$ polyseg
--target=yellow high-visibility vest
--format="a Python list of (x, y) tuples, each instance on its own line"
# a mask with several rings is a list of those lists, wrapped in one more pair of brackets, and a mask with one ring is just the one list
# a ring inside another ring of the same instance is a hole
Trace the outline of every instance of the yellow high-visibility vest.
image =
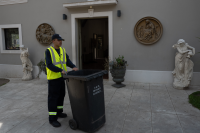
[[(58, 54), (56, 50), (51, 46), (49, 46), (51, 47), (47, 49), (51, 52), (50, 53), (53, 66), (54, 64), (57, 68), (58, 67), (64, 70), (64, 68), (67, 73), (66, 61), (67, 63), (66, 53), (65, 49), (60, 47), (60, 57)], [(61, 72), (55, 72), (51, 71), (48, 67), (46, 67), (47, 75), (47, 79), (50, 80), (61, 78), (62, 76)], [(45, 59), (45, 65), (46, 63), (46, 57)], [(63, 68), (62, 66), (63, 63)], [(61, 63), (62, 61), (62, 65)]]

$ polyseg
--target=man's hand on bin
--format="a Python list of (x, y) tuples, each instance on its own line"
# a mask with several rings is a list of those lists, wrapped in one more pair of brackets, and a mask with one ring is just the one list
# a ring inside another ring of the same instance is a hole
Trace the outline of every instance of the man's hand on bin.
[(64, 69), (61, 73), (64, 74), (68, 73), (67, 72), (65, 73)]
[(75, 71), (78, 71), (78, 68), (75, 67), (71, 70)]
[[(78, 71), (78, 68), (75, 67), (71, 70), (75, 71)], [(65, 74), (65, 71), (64, 70), (60, 73)], [(66, 73), (67, 73), (67, 72), (66, 71)]]

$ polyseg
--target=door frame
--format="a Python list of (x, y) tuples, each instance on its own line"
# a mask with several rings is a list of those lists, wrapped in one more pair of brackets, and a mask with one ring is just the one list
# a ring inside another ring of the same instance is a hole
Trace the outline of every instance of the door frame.
[[(72, 35), (72, 60), (74, 64), (77, 64), (78, 61), (77, 60), (78, 53), (77, 49), (78, 45), (78, 40), (76, 40), (76, 19), (80, 19), (95, 18), (104, 17), (108, 17), (108, 39), (109, 37), (108, 41), (109, 39), (108, 43), (109, 42), (108, 46), (109, 50), (109, 57), (112, 61), (113, 59), (113, 12), (111, 11), (107, 12), (94, 12), (93, 16), (92, 17), (88, 14), (90, 13), (83, 13), (75, 14), (71, 14), (71, 19)], [(111, 77), (110, 75), (109, 77)]]

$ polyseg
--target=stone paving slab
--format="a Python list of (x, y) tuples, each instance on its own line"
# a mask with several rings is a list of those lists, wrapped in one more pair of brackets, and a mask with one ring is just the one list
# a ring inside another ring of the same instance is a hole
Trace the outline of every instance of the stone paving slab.
[(183, 99), (188, 99), (188, 93), (187, 95), (186, 91), (182, 90), (170, 90), (172, 89), (168, 90), (168, 92), (170, 96), (171, 99), (178, 99), (176, 100)]
[(48, 113), (43, 107), (42, 109), (38, 109), (37, 112), (36, 112), (30, 116), (26, 118), (26, 119), (16, 126), (7, 132), (10, 133), (14, 133), (12, 132), (19, 133), (32, 133), (36, 132), (36, 131), (39, 127), (43, 126), (46, 121), (47, 116), (48, 117), (47, 113)]
[(153, 132), (156, 133), (182, 133), (182, 129), (179, 121), (177, 115), (170, 114), (156, 113), (152, 113), (152, 122)]
[(123, 133), (136, 133), (134, 132), (141, 133), (152, 133), (151, 118), (151, 112), (147, 112), (137, 111), (131, 110), (127, 113), (126, 117), (123, 130)]
[(163, 113), (172, 114), (176, 114), (176, 113), (172, 104), (171, 100), (168, 98), (169, 99), (163, 98), (159, 98), (153, 97), (155, 98), (151, 98), (151, 111), (155, 113)]
[[(17, 117), (13, 117), (11, 118), (7, 118), (0, 120), (0, 125), (1, 125), (0, 129), (0, 133), (6, 133), (19, 124), (27, 118), (28, 117), (15, 118)], [(31, 126), (33, 125), (28, 125)]]
[(200, 110), (196, 108), (193, 107), (188, 101), (188, 99), (182, 99), (176, 100), (178, 99), (174, 100), (176, 99), (172, 99), (173, 104), (177, 114), (180, 115), (185, 115), (196, 116), (200, 116)]
[[(200, 90), (200, 86), (192, 86), (187, 90), (177, 90), (172, 87), (172, 85), (143, 83), (135, 83), (125, 82), (126, 87), (117, 89), (111, 86), (115, 82), (104, 80), (104, 89), (106, 109), (106, 122), (103, 127), (98, 130), (97, 133), (199, 133), (200, 129), (200, 111), (192, 106), (188, 102), (188, 95), (192, 93)], [(64, 104), (64, 111), (69, 116), (65, 119), (58, 119), (62, 125), (60, 128), (54, 128), (49, 124), (48, 119), (47, 99), (48, 91), (47, 80), (39, 79), (41, 80), (36, 79), (29, 81), (21, 81), (21, 79), (11, 78), (9, 83), (0, 87), (0, 133), (84, 133), (83, 131), (71, 129), (68, 124), (69, 119), (73, 118), (68, 94), (66, 88), (66, 94)]]
[(200, 130), (200, 117), (193, 116), (189, 116), (179, 115), (178, 116), (179, 119), (184, 132), (185, 133), (198, 133)]
[[(134, 83), (134, 89), (148, 89), (149, 91), (149, 88), (150, 84), (146, 83)], [(133, 84), (132, 82), (131, 84)]]
[(147, 112), (145, 111), (151, 112), (151, 96), (148, 89), (145, 88), (144, 90), (144, 88), (140, 89), (136, 89), (136, 87), (134, 87), (132, 94), (132, 96), (130, 100), (129, 109), (129, 110), (134, 111), (143, 111)]

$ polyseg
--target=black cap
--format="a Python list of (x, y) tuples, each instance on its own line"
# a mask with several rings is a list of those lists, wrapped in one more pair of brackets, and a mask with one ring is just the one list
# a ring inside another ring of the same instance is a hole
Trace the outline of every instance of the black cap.
[(59, 34), (55, 34), (52, 36), (52, 40), (56, 39), (64, 41), (64, 39), (62, 39), (62, 38)]

